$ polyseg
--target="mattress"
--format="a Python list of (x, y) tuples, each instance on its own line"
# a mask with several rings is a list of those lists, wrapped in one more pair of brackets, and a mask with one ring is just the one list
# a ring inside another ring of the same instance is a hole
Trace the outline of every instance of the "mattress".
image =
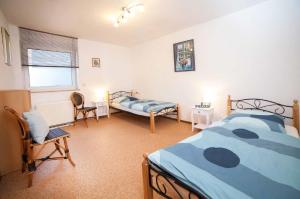
[(297, 129), (293, 126), (287, 125), (285, 125), (285, 129), (286, 129), (288, 135), (298, 138), (299, 138), (299, 134)]
[(171, 109), (171, 108), (175, 109), (176, 108), (176, 104), (171, 102), (166, 102), (154, 100), (138, 99), (130, 100), (132, 99), (128, 98), (119, 102), (121, 106), (123, 106), (137, 111), (149, 113), (151, 112), (158, 113), (163, 110), (167, 109)]
[(153, 112), (158, 115), (161, 115), (160, 111), (168, 109), (176, 110), (176, 104), (174, 103), (168, 102), (164, 102), (152, 100), (133, 100), (133, 101), (113, 102), (111, 103), (111, 107), (128, 112), (138, 115), (149, 117), (150, 117), (150, 112)]
[(126, 106), (123, 106), (120, 104), (116, 102), (112, 102), (110, 106), (117, 109), (128, 112), (138, 115), (149, 117), (150, 117), (150, 114), (142, 111), (139, 111), (125, 107)]

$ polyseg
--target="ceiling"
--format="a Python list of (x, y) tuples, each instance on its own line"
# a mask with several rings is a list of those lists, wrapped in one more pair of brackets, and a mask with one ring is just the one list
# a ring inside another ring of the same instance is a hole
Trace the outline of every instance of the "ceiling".
[(136, 0), (0, 0), (0, 8), (9, 22), (19, 26), (60, 34), (93, 40), (112, 43), (126, 46), (130, 46), (168, 34), (215, 18), (229, 14), (256, 4), (266, 0), (138, 0), (145, 5), (145, 12), (137, 14), (135, 17), (129, 19), (128, 23), (115, 28), (112, 23), (112, 17), (117, 16), (120, 12), (121, 7), (126, 6)]

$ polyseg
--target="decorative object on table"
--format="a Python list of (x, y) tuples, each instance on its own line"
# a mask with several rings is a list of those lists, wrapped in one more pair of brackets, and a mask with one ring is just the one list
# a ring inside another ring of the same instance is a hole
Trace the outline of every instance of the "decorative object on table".
[(3, 27), (1, 27), (2, 42), (3, 46), (4, 60), (5, 64), (10, 65), (11, 65), (11, 57), (10, 42), (10, 38), (9, 34), (5, 28)]
[[(200, 129), (204, 129), (208, 127), (212, 122), (213, 115), (214, 109), (212, 107), (206, 108), (197, 108), (196, 106), (193, 108), (192, 109), (191, 117), (192, 121), (192, 130), (193, 132), (195, 128)], [(206, 122), (204, 123), (199, 121), (201, 116), (204, 116), (206, 120)]]
[(175, 72), (196, 71), (195, 70), (195, 65), (194, 46), (194, 40), (192, 39), (190, 40), (189, 40), (173, 44), (174, 60), (174, 66)]
[(211, 107), (211, 103), (209, 102), (202, 102), (198, 105), (195, 105), (195, 108), (210, 108)]
[(100, 63), (100, 58), (92, 58), (92, 67), (99, 67), (100, 68), (101, 64), (100, 66), (101, 61)]
[(105, 88), (101, 87), (102, 88), (97, 88), (95, 91), (95, 97), (93, 101), (98, 102), (108, 101), (107, 100), (107, 92)]

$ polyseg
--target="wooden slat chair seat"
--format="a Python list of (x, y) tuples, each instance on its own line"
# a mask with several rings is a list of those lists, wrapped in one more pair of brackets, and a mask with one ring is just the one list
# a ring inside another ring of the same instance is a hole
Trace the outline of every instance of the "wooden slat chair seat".
[[(69, 150), (67, 140), (70, 136), (69, 133), (59, 128), (51, 129), (46, 137), (44, 142), (41, 144), (34, 142), (31, 136), (30, 132), (29, 125), (26, 120), (25, 120), (13, 109), (6, 106), (4, 110), (10, 113), (13, 117), (17, 121), (20, 128), (23, 153), (22, 156), (22, 172), (28, 174), (28, 187), (32, 186), (33, 175), (37, 168), (44, 162), (48, 160), (55, 160), (68, 159), (72, 166), (76, 166), (72, 159)], [(38, 158), (40, 154), (46, 145), (51, 143), (54, 143), (55, 148), (50, 154), (44, 157)], [(34, 148), (39, 146), (39, 150), (34, 154)], [(61, 156), (52, 157), (57, 151)], [(61, 139), (63, 141), (63, 145), (60, 144)]]

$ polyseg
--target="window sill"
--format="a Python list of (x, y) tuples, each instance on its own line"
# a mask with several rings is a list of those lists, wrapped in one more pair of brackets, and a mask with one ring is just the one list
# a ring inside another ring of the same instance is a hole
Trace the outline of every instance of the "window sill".
[(30, 89), (30, 92), (33, 93), (40, 93), (55, 92), (60, 92), (75, 91), (80, 91), (80, 89), (76, 88), (67, 88), (65, 89)]

